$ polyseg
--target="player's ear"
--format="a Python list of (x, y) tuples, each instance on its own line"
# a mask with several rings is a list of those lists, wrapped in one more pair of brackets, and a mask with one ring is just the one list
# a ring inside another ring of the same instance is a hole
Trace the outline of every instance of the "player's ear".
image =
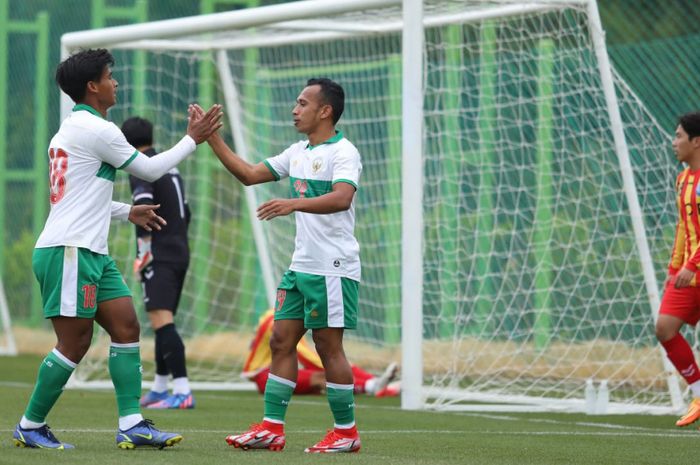
[(332, 106), (328, 104), (321, 106), (321, 110), (320, 115), (322, 119), (329, 118), (331, 118), (332, 114)]
[(700, 136), (697, 136), (690, 139), (691, 146), (692, 146), (694, 150), (696, 150), (700, 149)]
[(86, 91), (89, 92), (96, 93), (98, 90), (98, 83), (94, 81), (88, 81), (86, 87)]

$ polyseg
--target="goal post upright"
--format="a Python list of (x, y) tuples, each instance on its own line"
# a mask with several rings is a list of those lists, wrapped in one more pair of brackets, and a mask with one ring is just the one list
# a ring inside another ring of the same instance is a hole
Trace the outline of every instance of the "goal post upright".
[[(590, 36), (593, 42), (612, 131), (616, 152), (620, 166), (620, 170), (634, 234), (635, 241), (640, 258), (648, 300), (653, 321), (657, 321), (660, 302), (659, 289), (648, 241), (633, 171), (616, 93), (611, 66), (605, 42), (605, 36), (596, 0), (587, 0), (587, 6)], [(659, 347), (673, 408), (681, 411), (683, 404), (682, 395), (676, 371), (660, 345)]]
[(2, 330), (4, 333), (4, 345), (0, 345), (0, 355), (17, 355), (17, 348), (12, 328), (10, 315), (2, 277), (0, 275), (0, 322), (2, 325)]
[[(216, 64), (221, 79), (223, 92), (232, 133), (237, 152), (243, 160), (253, 163), (249, 156), (246, 139), (243, 133), (243, 119), (237, 87), (229, 67), (228, 58), (225, 51), (218, 51), (216, 55)], [(245, 187), (244, 192), (249, 214), (249, 219), (259, 259), (268, 304), (270, 308), (274, 308), (276, 285), (273, 274), (272, 262), (270, 256), (270, 249), (265, 238), (261, 222), (254, 216), (258, 204), (255, 190), (251, 187)]]
[(403, 59), (402, 74), (402, 222), (401, 246), (402, 252), (401, 292), (402, 298), (401, 338), (402, 356), (402, 381), (401, 404), (404, 409), (414, 410), (424, 407), (423, 390), (423, 233), (424, 229), (423, 208), (423, 152), (424, 146), (423, 119), (423, 63), (424, 55), (423, 0), (403, 0), (403, 16), (402, 55)]

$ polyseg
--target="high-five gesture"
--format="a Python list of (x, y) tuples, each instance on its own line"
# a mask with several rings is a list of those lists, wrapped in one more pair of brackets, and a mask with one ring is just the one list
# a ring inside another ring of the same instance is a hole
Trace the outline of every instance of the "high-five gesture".
[[(266, 166), (264, 163), (253, 164), (249, 163), (234, 153), (225, 143), (220, 133), (215, 131), (207, 141), (215, 154), (226, 168), (239, 180), (245, 185), (252, 185), (264, 182), (274, 181), (275, 177)], [(191, 105), (191, 115), (198, 117), (203, 118), (205, 114), (204, 110), (196, 103)]]
[(187, 133), (198, 145), (207, 139), (222, 126), (221, 120), (223, 113), (221, 110), (222, 106), (218, 104), (214, 104), (205, 114), (198, 106), (190, 105), (188, 109), (188, 122)]

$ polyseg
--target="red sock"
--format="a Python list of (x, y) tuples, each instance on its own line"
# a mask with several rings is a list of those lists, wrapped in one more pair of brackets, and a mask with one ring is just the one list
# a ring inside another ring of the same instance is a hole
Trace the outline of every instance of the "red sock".
[(336, 433), (344, 437), (348, 437), (353, 438), (357, 436), (358, 434), (355, 424), (352, 427), (348, 428), (341, 428), (335, 427), (334, 429), (335, 433)]
[(683, 337), (679, 332), (674, 337), (667, 341), (661, 343), (667, 353), (667, 355), (670, 360), (689, 385), (700, 380), (700, 372), (691, 348), (687, 341)]
[(373, 375), (369, 373), (354, 365), (351, 365), (351, 367), (354, 379), (354, 393), (365, 393), (365, 385), (366, 381), (374, 377)]
[(293, 393), (296, 394), (308, 394), (313, 393), (313, 388), (311, 385), (311, 379), (313, 370), (307, 369), (299, 369), (298, 372), (296, 383)]
[(258, 391), (260, 394), (264, 394), (265, 388), (270, 371), (270, 369), (268, 368), (257, 374), (253, 379), (257, 386)]
[(284, 435), (284, 424), (277, 423), (266, 421), (268, 420), (263, 420), (262, 425), (264, 428), (273, 433), (279, 435)]

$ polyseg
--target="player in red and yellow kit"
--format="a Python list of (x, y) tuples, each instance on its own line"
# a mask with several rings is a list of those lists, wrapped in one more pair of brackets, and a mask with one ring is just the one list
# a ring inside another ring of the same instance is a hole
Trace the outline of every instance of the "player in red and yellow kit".
[(691, 347), (679, 331), (684, 324), (695, 326), (700, 319), (700, 141), (700, 112), (686, 114), (680, 117), (673, 142), (673, 148), (678, 160), (688, 166), (678, 176), (675, 184), (679, 217), (676, 229), (675, 239), (668, 271), (668, 275), (656, 325), (656, 336), (664, 348), (670, 360), (689, 385), (693, 395), (693, 399), (689, 406), (687, 413), (676, 422), (676, 426), (686, 426), (700, 419), (700, 372)]
[[(274, 310), (269, 310), (260, 317), (255, 336), (251, 343), (250, 350), (244, 366), (242, 375), (256, 383), (259, 393), (264, 393), (265, 387), (270, 371), (272, 356), (269, 342), (271, 337), (274, 321)], [(326, 384), (325, 373), (322, 362), (319, 356), (306, 340), (302, 337), (297, 346), (297, 357), (301, 367), (298, 371), (297, 382), (293, 394), (321, 394)], [(388, 384), (395, 378), (397, 371), (397, 363), (390, 363), (381, 376), (376, 376), (353, 364), (351, 366), (354, 379), (354, 392), (379, 396), (398, 395), (399, 389), (397, 384)]]

